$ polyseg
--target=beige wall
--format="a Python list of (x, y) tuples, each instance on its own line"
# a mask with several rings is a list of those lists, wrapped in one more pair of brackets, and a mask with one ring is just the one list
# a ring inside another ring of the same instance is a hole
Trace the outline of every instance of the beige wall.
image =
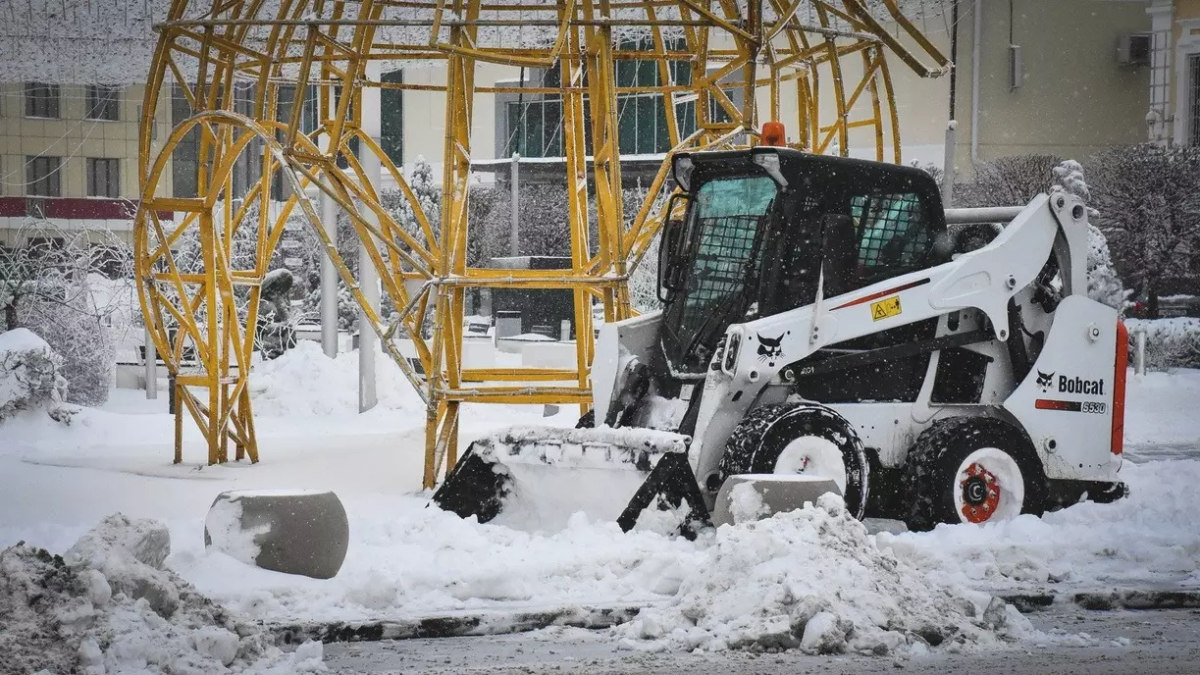
[[(60, 85), (59, 119), (33, 119), (25, 117), (24, 87), (23, 83), (5, 83), (0, 85), (0, 152), (3, 156), (3, 182), (0, 191), (4, 196), (23, 196), (26, 177), (24, 167), (27, 157), (39, 154), (62, 157), (64, 163), (60, 177), (62, 197), (87, 197), (86, 158), (116, 158), (120, 160), (121, 186), (121, 197), (136, 198), (138, 193), (137, 154), (139, 112), (143, 102), (144, 86), (122, 87), (117, 121), (84, 120), (86, 103), (86, 87), (78, 85)], [(170, 110), (161, 104), (158, 116), (160, 135), (169, 130)]]
[[(1145, 117), (1148, 107), (1149, 68), (1120, 65), (1116, 60), (1116, 43), (1121, 32), (1149, 32), (1148, 2), (1113, 0), (1013, 0), (1013, 41), (1022, 47), (1025, 76), (1024, 86), (1010, 91), (1007, 72), (1010, 21), (1007, 2), (985, 0), (974, 5), (981, 8), (982, 28), (980, 63), (978, 157), (982, 160), (1023, 153), (1048, 153), (1080, 159), (1105, 147), (1146, 141)], [(971, 3), (964, 3), (959, 36), (959, 117), (958, 167), (970, 167), (972, 22)]]

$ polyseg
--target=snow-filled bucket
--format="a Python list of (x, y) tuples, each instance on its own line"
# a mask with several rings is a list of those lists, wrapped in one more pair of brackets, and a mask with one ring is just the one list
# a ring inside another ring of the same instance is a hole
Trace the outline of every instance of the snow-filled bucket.
[(669, 432), (635, 428), (591, 428), (513, 427), (475, 441), (454, 467), (433, 497), (434, 505), (463, 517), (475, 516), (480, 523), (494, 520), (498, 524), (528, 531), (554, 531), (564, 529), (573, 514), (583, 512), (591, 521), (616, 521), (625, 529), (631, 529), (659, 489), (645, 489), (649, 482), (653, 488), (659, 481), (651, 480), (655, 474), (666, 474), (671, 482), (691, 487), (686, 495), (676, 486), (675, 493), (693, 503), (699, 501), (699, 493), (686, 460), (687, 437)]
[(216, 549), (244, 563), (269, 570), (323, 579), (333, 578), (340, 569), (348, 550), (349, 529), (346, 511), (334, 492), (310, 490), (258, 490), (254, 491), (231, 491), (220, 493), (211, 507), (205, 522), (205, 545)]
[(713, 525), (741, 523), (768, 517), (775, 513), (792, 511), (803, 508), (806, 503), (816, 503), (819, 497), (829, 492), (842, 497), (842, 492), (834, 479), (820, 476), (797, 474), (741, 474), (728, 477), (719, 490), (712, 516)]

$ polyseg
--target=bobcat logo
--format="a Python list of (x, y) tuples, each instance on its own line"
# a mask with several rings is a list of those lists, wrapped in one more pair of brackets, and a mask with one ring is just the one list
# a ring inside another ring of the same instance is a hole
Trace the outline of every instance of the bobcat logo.
[(1036, 383), (1044, 393), (1049, 391), (1053, 387), (1054, 372), (1049, 373), (1045, 373), (1039, 370), (1037, 372), (1037, 379)]
[(773, 367), (775, 360), (782, 357), (782, 352), (781, 341), (785, 334), (782, 334), (776, 338), (767, 338), (759, 334), (758, 337), (759, 340), (758, 355), (760, 361), (768, 362), (769, 366)]

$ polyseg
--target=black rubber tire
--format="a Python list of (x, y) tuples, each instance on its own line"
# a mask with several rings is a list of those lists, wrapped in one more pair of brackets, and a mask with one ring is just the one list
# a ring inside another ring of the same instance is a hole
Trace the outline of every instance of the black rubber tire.
[(919, 436), (906, 461), (904, 483), (907, 512), (906, 523), (910, 531), (928, 531), (940, 523), (958, 524), (963, 522), (955, 508), (956, 474), (962, 462), (974, 451), (987, 447), (998, 449), (1011, 457), (1021, 471), (1025, 494), (1021, 512), (1041, 516), (1046, 510), (1049, 490), (1042, 466), (1028, 437), (1020, 428), (1001, 420), (985, 417), (959, 417), (935, 422)]
[(579, 418), (575, 427), (576, 429), (587, 428), (595, 428), (595, 409), (593, 408)]
[(857, 519), (865, 518), (869, 496), (869, 466), (863, 445), (853, 425), (831, 408), (819, 404), (799, 403), (789, 403), (762, 406), (753, 410), (738, 424), (727, 443), (720, 467), (721, 482), (730, 475), (750, 473), (773, 473), (779, 456), (790, 442), (802, 437), (811, 436), (828, 440), (840, 449), (847, 473), (846, 493), (844, 499), (848, 512)]

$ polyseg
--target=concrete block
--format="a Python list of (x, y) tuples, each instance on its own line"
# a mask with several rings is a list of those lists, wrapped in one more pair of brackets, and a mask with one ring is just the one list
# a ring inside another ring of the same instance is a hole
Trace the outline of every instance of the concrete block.
[(241, 561), (264, 569), (322, 579), (332, 578), (339, 572), (348, 548), (349, 526), (343, 505), (333, 492), (305, 490), (224, 491), (214, 501), (205, 523), (205, 546), (212, 546)]

